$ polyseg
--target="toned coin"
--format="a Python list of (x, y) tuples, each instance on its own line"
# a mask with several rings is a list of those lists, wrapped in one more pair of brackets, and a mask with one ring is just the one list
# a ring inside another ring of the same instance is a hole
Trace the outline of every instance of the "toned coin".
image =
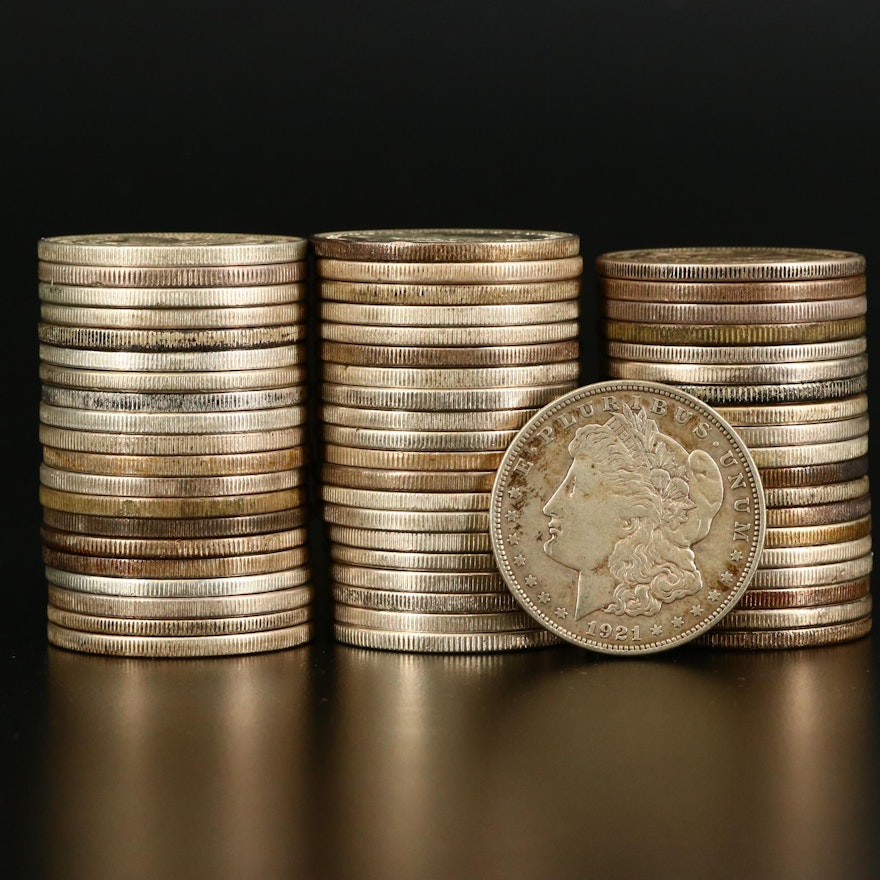
[(230, 233), (187, 233), (158, 232), (154, 233), (117, 233), (43, 237), (38, 241), (37, 254), (39, 260), (80, 265), (134, 267), (238, 266), (254, 264), (277, 263), (306, 259), (308, 242), (305, 238), (285, 235), (261, 235)]
[(868, 447), (868, 434), (859, 437), (836, 442), (811, 444), (802, 446), (757, 447), (752, 449), (753, 458), (759, 467), (777, 468), (819, 464), (857, 458), (866, 454)]
[(139, 455), (153, 456), (158, 455), (219, 455), (268, 451), (290, 448), (308, 442), (305, 427), (301, 426), (279, 430), (257, 430), (243, 433), (219, 434), (121, 434), (93, 431), (71, 430), (40, 424), (39, 439), (43, 445), (65, 450), (104, 454)]
[(80, 327), (70, 327), (40, 322), (38, 326), (38, 337), (41, 343), (52, 346), (92, 350), (142, 352), (147, 353), (241, 350), (288, 345), (303, 340), (306, 334), (304, 322), (273, 327), (196, 330), (138, 330)]
[(848, 460), (823, 464), (775, 468), (763, 467), (760, 472), (765, 489), (821, 486), (828, 483), (854, 480), (866, 476), (868, 472), (868, 459), (865, 454)]
[(400, 262), (436, 262), (534, 260), (548, 260), (576, 256), (579, 250), (579, 237), (567, 232), (508, 229), (479, 229), (413, 228), (340, 231), (315, 234), (309, 237), (315, 254), (320, 257), (349, 260)]
[(831, 525), (778, 528), (767, 528), (765, 535), (765, 549), (787, 547), (809, 547), (837, 542), (849, 542), (870, 535), (871, 529), (871, 517), (869, 515), (855, 520)]
[(239, 516), (183, 519), (179, 518), (141, 518), (106, 516), (72, 513), (43, 508), (43, 523), (48, 527), (89, 536), (102, 536), (118, 538), (201, 540), (262, 534), (296, 528), (306, 524), (309, 511), (303, 506), (266, 513)]
[(842, 502), (861, 498), (870, 492), (869, 476), (865, 475), (848, 481), (828, 483), (819, 485), (778, 488), (768, 488), (764, 486), (765, 498), (768, 508), (793, 507)]
[(761, 364), (766, 365), (782, 363), (809, 362), (856, 356), (864, 353), (868, 346), (864, 336), (851, 339), (803, 345), (709, 346), (665, 345), (653, 345), (611, 341), (605, 345), (605, 354), (610, 358), (653, 363), (726, 365), (747, 364)]
[(303, 446), (266, 452), (242, 453), (237, 455), (141, 456), (74, 452), (43, 446), (43, 463), (48, 466), (78, 473), (123, 476), (176, 477), (226, 476), (246, 474), (263, 474), (302, 467), (308, 460), (308, 449)]
[(346, 281), (415, 284), (457, 284), (466, 283), (483, 284), (548, 282), (580, 277), (583, 271), (583, 259), (579, 255), (556, 259), (511, 261), (437, 262), (366, 262), (321, 258), (316, 259), (316, 268), (319, 278)]
[(756, 407), (752, 406), (735, 406), (719, 407), (717, 411), (735, 427), (765, 425), (787, 425), (829, 421), (849, 418), (866, 414), (868, 409), (867, 394), (861, 393), (854, 396), (838, 400), (809, 403), (796, 403)]
[(324, 464), (321, 471), (321, 479), (324, 484), (364, 489), (405, 492), (490, 492), (495, 476), (495, 470), (475, 471), (454, 471), (450, 472), (405, 470), (385, 470), (374, 468), (352, 467)]
[(573, 340), (565, 342), (528, 345), (456, 347), (383, 346), (325, 342), (321, 343), (320, 354), (322, 361), (353, 365), (386, 367), (527, 366), (578, 360), (580, 351), (579, 341)]
[(750, 587), (743, 595), (737, 607), (739, 609), (766, 608), (788, 608), (809, 607), (850, 601), (866, 595), (870, 592), (870, 577), (848, 582), (823, 586), (768, 590), (758, 590)]
[(799, 302), (809, 300), (824, 300), (864, 295), (866, 288), (866, 276), (863, 274), (840, 278), (774, 282), (770, 281), (737, 283), (733, 282), (636, 281), (603, 277), (598, 278), (598, 289), (601, 296), (611, 299), (677, 303), (732, 303)]
[(136, 597), (97, 595), (57, 587), (50, 584), (48, 588), (48, 601), (55, 608), (83, 614), (111, 617), (146, 619), (214, 618), (264, 614), (303, 608), (314, 601), (315, 591), (312, 585), (242, 596), (156, 599), (147, 597)]
[(427, 552), (458, 553), (491, 552), (488, 532), (410, 532), (355, 528), (331, 525), (328, 529), (328, 535), (331, 541), (349, 546), (389, 550), (401, 552)]
[(864, 316), (842, 320), (809, 323), (760, 325), (716, 324), (701, 325), (645, 323), (605, 320), (599, 323), (601, 332), (607, 339), (635, 343), (678, 345), (717, 345), (721, 346), (744, 345), (806, 344), (855, 338), (865, 334), (866, 324)]
[(454, 492), (440, 493), (404, 493), (388, 491), (367, 490), (327, 485), (321, 485), (320, 492), (322, 499), (328, 503), (379, 510), (444, 511), (481, 511), (489, 509), (489, 493), (458, 493)]
[(308, 380), (305, 365), (300, 365), (266, 369), (199, 372), (151, 372), (91, 370), (63, 367), (43, 362), (39, 368), (39, 377), (44, 386), (55, 386), (92, 391), (159, 393), (244, 391), (259, 389), (271, 389), (302, 384)]
[(521, 610), (491, 613), (449, 614), (383, 611), (346, 605), (336, 602), (333, 611), (335, 621), (350, 625), (391, 631), (443, 633), (448, 634), (460, 633), (499, 632), (534, 629), (536, 625), (533, 619)]
[(49, 604), (46, 618), (53, 624), (77, 631), (112, 635), (158, 637), (195, 637), (233, 635), (274, 630), (304, 623), (313, 617), (312, 609), (308, 607), (255, 615), (215, 618), (175, 619), (162, 619), (154, 620), (103, 616), (83, 614), (55, 608)]
[(869, 553), (858, 559), (835, 563), (764, 569), (760, 568), (755, 571), (752, 582), (752, 588), (756, 589), (799, 588), (834, 584), (858, 579), (870, 574), (872, 570), (873, 554)]
[(865, 274), (865, 258), (860, 254), (848, 251), (802, 248), (723, 247), (696, 247), (692, 248), (662, 248), (608, 252), (600, 255), (595, 262), (599, 276), (639, 280), (723, 282), (761, 281), (789, 281), (846, 277)]
[(713, 648), (759, 650), (804, 648), (843, 643), (864, 637), (870, 633), (872, 626), (872, 617), (868, 615), (860, 620), (833, 625), (774, 630), (750, 631), (711, 631), (700, 638), (696, 644)]
[(542, 283), (478, 284), (447, 285), (441, 284), (404, 284), (364, 283), (318, 279), (316, 287), (321, 300), (371, 305), (455, 305), (459, 306), (495, 304), (546, 303), (578, 299), (581, 289), (581, 278)]
[(771, 630), (787, 628), (830, 625), (853, 621), (870, 614), (872, 607), (872, 598), (869, 594), (857, 599), (846, 602), (804, 608), (766, 609), (735, 609), (716, 625), (719, 631), (730, 630)]
[(428, 452), (360, 449), (334, 445), (328, 443), (323, 446), (323, 456), (326, 462), (351, 467), (363, 467), (394, 470), (435, 471), (444, 472), (474, 470), (495, 470), (503, 457), (503, 451), (481, 452), (464, 452), (434, 451)]
[(44, 303), (41, 307), (41, 319), (47, 323), (86, 327), (120, 327), (146, 329), (169, 329), (250, 328), (293, 323), (305, 320), (306, 315), (304, 303), (298, 302), (280, 306), (231, 308), (143, 309), (80, 307)]
[(489, 572), (433, 572), (397, 570), (372, 568), (333, 561), (331, 565), (331, 577), (338, 583), (367, 589), (424, 593), (495, 593), (507, 590), (504, 582), (497, 570)]
[(735, 429), (744, 442), (752, 448), (757, 447), (799, 445), (833, 442), (851, 439), (867, 433), (869, 426), (868, 415), (826, 422), (772, 426), (737, 426)]
[(49, 584), (65, 589), (93, 595), (154, 598), (159, 599), (177, 598), (182, 599), (199, 599), (203, 597), (224, 597), (260, 594), (300, 587), (310, 582), (310, 571), (308, 566), (300, 566), (286, 570), (249, 576), (194, 578), (135, 578), (86, 575), (47, 567), (46, 577)]
[(165, 309), (215, 309), (282, 305), (305, 299), (308, 287), (306, 283), (279, 284), (248, 287), (199, 287), (191, 288), (73, 286), (43, 282), (39, 284), (39, 297), (42, 302), (74, 307), (121, 308), (142, 309), (146, 308)]
[(405, 431), (362, 429), (336, 425), (324, 424), (322, 428), (322, 436), (327, 443), (344, 446), (385, 450), (418, 451), (492, 451), (504, 450), (515, 435), (516, 430), (482, 431)]
[(325, 404), (320, 409), (322, 422), (352, 427), (386, 430), (423, 431), (492, 431), (519, 428), (536, 412), (538, 408), (482, 411), (447, 411), (433, 412), (422, 410), (410, 411), (348, 407)]
[(364, 325), (324, 321), (319, 324), (320, 339), (344, 343), (362, 343), (375, 345), (455, 347), (542, 344), (579, 338), (579, 321), (565, 321), (548, 324), (529, 324), (521, 326), (471, 327), (416, 327), (372, 326), (365, 332)]
[[(759, 475), (747, 448), (729, 426), (697, 398), (656, 383), (610, 381), (579, 388), (544, 408), (522, 429), (505, 454), (493, 489), (490, 532), (499, 570), (522, 606), (541, 624), (567, 641), (605, 653), (649, 653), (693, 640), (735, 606), (753, 576), (763, 545), (766, 514)], [(650, 564), (632, 564), (633, 559), (650, 560)]]
[(191, 518), (239, 516), (283, 510), (301, 505), (305, 500), (305, 492), (300, 488), (248, 495), (182, 498), (125, 497), (82, 494), (55, 490), (41, 486), (39, 492), (40, 503), (45, 507), (61, 511), (102, 516), (157, 518), (164, 519), (178, 517)]
[(532, 324), (550, 324), (558, 322), (576, 320), (579, 314), (579, 300), (568, 300), (556, 303), (545, 303), (450, 306), (436, 305), (393, 305), (389, 306), (330, 302), (321, 302), (319, 314), (322, 320), (341, 323), (386, 326), (419, 327), (481, 327)]
[(307, 400), (307, 388), (302, 384), (279, 388), (243, 391), (196, 393), (127, 392), (61, 388), (45, 384), (42, 388), (42, 400), (50, 405), (68, 408), (110, 412), (191, 413), (244, 411), (270, 409), (292, 406)]
[(856, 520), (869, 514), (871, 510), (871, 495), (864, 495), (857, 498), (841, 502), (831, 503), (819, 503), (797, 507), (767, 508), (767, 526), (775, 528), (784, 528), (814, 526), (823, 526)]
[(868, 359), (865, 354), (853, 357), (822, 361), (766, 364), (745, 364), (741, 365), (652, 363), (614, 359), (605, 359), (606, 372), (613, 377), (701, 385), (728, 384), (741, 385), (810, 382), (816, 382), (857, 376), (867, 371)]
[(784, 384), (736, 385), (729, 384), (679, 385), (680, 390), (688, 392), (713, 406), (748, 404), (754, 405), (781, 404), (790, 402), (817, 401), (848, 397), (865, 392), (867, 388), (867, 376), (863, 373), (855, 377), (824, 381), (808, 381)]
[(580, 373), (580, 365), (577, 361), (518, 367), (437, 368), (392, 368), (357, 366), (329, 363), (322, 364), (323, 380), (339, 384), (385, 388), (439, 389), (462, 389), (501, 388), (556, 384), (570, 380), (576, 380)]
[(427, 653), (485, 653), (545, 647), (559, 644), (560, 640), (550, 632), (539, 629), (505, 632), (456, 634), (389, 631), (365, 628), (334, 622), (333, 635), (337, 641), (357, 647), (381, 650)]
[(238, 635), (169, 637), (123, 636), (80, 632), (49, 623), (47, 633), (49, 643), (58, 647), (86, 653), (132, 657), (174, 658), (218, 656), (246, 654), (286, 649), (310, 642), (314, 634), (314, 624), (310, 621), (293, 627)]
[[(304, 344), (275, 346), (266, 348), (221, 351), (143, 352), (104, 351), (76, 349), (45, 345), (39, 347), (40, 361), (62, 367), (103, 371), (160, 373), (185, 372), (226, 372), (242, 370), (270, 369), (306, 363), (306, 350)], [(169, 387), (165, 390), (183, 390), (183, 388)]]
[(542, 406), (576, 386), (574, 380), (555, 384), (513, 388), (477, 389), (393, 389), (346, 385), (324, 382), (320, 391), (323, 402), (353, 407), (406, 410), (457, 411), (520, 409)]
[(840, 299), (797, 302), (725, 304), (657, 303), (606, 299), (600, 302), (601, 315), (611, 320), (666, 324), (733, 324), (745, 326), (777, 322), (794, 323), (812, 323), (847, 319), (864, 315), (867, 310), (867, 298), (863, 296)]
[(114, 288), (222, 288), (242, 286), (248, 288), (269, 285), (284, 285), (305, 280), (308, 276), (308, 267), (306, 261), (300, 261), (248, 266), (198, 267), (140, 267), (118, 266), (88, 266), (40, 261), (38, 265), (38, 277), (40, 281), (56, 285)]
[(411, 532), (479, 532), (488, 530), (488, 513), (481, 511), (428, 511), (378, 510), (371, 508), (325, 503), (323, 507), (323, 519), (328, 524), (358, 528)]
[(509, 591), (489, 593), (424, 593), (362, 588), (333, 583), (331, 591), (334, 601), (357, 607), (382, 611), (451, 614), (467, 613), (472, 614), (503, 612), (518, 610), (519, 606)]
[(393, 569), (438, 572), (487, 572), (497, 570), (492, 553), (433, 553), (401, 552), (349, 547), (344, 545), (330, 544), (330, 557), (332, 561), (383, 569)]

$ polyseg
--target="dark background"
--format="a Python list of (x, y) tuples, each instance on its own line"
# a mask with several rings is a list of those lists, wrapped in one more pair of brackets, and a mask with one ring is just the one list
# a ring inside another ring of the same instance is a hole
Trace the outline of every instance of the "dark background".
[[(45, 598), (39, 542), (36, 244), (40, 236), (99, 232), (220, 231), (300, 234), (356, 228), (423, 226), (513, 227), (577, 232), (585, 260), (583, 315), (586, 381), (595, 379), (593, 259), (608, 249), (679, 245), (782, 245), (853, 250), (867, 255), (868, 278), (879, 263), (877, 137), (880, 114), (880, 16), (870, 0), (752, 0), (712, 3), (688, 0), (591, 2), (447, 0), (441, 3), (200, 0), (65, 3), (48, 0), (5, 10), (3, 131), (6, 223), (3, 235), (6, 473), (4, 625), (4, 750), (21, 782), (44, 709)], [(869, 309), (869, 344), (874, 353), (873, 312)]]

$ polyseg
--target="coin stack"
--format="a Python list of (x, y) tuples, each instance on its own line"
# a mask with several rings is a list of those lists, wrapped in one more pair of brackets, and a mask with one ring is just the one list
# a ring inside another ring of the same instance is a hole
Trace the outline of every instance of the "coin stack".
[(557, 643), (558, 639), (520, 610), (496, 568), (488, 532), (489, 500), (496, 469), (515, 432), (543, 405), (576, 386), (579, 376), (579, 295), (582, 264), (576, 234), (511, 230), (405, 229), (323, 233), (312, 237), (319, 282), (322, 383), (323, 463), (321, 489), (330, 553), (335, 638), (342, 642), (369, 648), (432, 652), (476, 652), (518, 649)]
[(159, 233), (49, 237), (38, 241), (41, 317), (39, 328), (42, 399), (40, 408), (42, 540), (48, 587), (48, 640), (54, 645), (85, 652), (131, 656), (180, 657), (250, 653), (294, 646), (312, 638), (312, 592), (306, 542), (304, 366), (306, 239), (287, 236)]
[(755, 649), (817, 646), (852, 640), (868, 633), (871, 626), (870, 576), (872, 568), (870, 504), (867, 455), (868, 435), (865, 259), (858, 253), (812, 249), (704, 248), (609, 252), (597, 258), (604, 352), (609, 377), (652, 381), (677, 386), (710, 404), (741, 435), (760, 471), (767, 503), (767, 531), (759, 566), (739, 605), (697, 641), (706, 646)]

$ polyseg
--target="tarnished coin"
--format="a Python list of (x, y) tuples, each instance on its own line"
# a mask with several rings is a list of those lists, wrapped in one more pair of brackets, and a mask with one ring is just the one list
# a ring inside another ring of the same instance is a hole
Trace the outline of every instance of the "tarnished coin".
[(747, 589), (737, 606), (738, 609), (766, 608), (798, 608), (846, 602), (865, 596), (870, 592), (870, 577), (865, 577), (857, 580), (831, 585), (799, 588), (760, 590), (752, 588)]
[(325, 423), (360, 428), (412, 431), (493, 431), (519, 428), (536, 412), (538, 408), (477, 411), (442, 411), (434, 412), (422, 410), (411, 411), (347, 407), (325, 404), (321, 408), (321, 418)]
[(577, 389), (544, 408), (523, 427), (505, 454), (493, 489), (490, 532), (499, 570), (524, 609), (545, 627), (570, 642), (602, 652), (634, 654), (658, 651), (692, 640), (723, 617), (738, 602), (755, 572), (763, 545), (766, 514), (759, 473), (746, 447), (726, 422), (695, 397), (657, 383), (609, 381)]
[(478, 284), (445, 285), (441, 284), (396, 284), (349, 282), (324, 279), (317, 279), (317, 289), (320, 300), (370, 305), (466, 305), (547, 303), (578, 299), (581, 289), (581, 278), (572, 279), (542, 283)]
[(323, 508), (323, 519), (328, 524), (358, 528), (411, 532), (474, 532), (487, 531), (489, 523), (487, 511), (430, 511), (378, 510), (366, 507), (356, 507), (339, 504), (324, 503)]
[(321, 469), (321, 479), (324, 484), (372, 490), (407, 492), (490, 492), (495, 476), (495, 470), (473, 471), (446, 471), (388, 470), (374, 468), (354, 467), (326, 464)]
[(769, 488), (808, 487), (822, 486), (828, 483), (848, 481), (866, 476), (868, 472), (868, 459), (866, 454), (855, 458), (824, 464), (774, 468), (764, 467), (760, 469), (765, 490)]
[(871, 510), (871, 497), (867, 494), (854, 499), (835, 503), (819, 503), (798, 507), (767, 508), (767, 528), (784, 528), (829, 525), (855, 520), (869, 514)]
[(868, 414), (862, 416), (825, 422), (771, 426), (739, 426), (734, 429), (750, 448), (795, 445), (807, 445), (819, 443), (837, 442), (855, 438), (867, 433), (869, 428)]
[(725, 282), (760, 281), (792, 281), (810, 279), (825, 279), (862, 275), (865, 271), (865, 258), (860, 254), (848, 251), (801, 248), (731, 247), (696, 247), (692, 248), (662, 248), (608, 252), (600, 255), (595, 262), (599, 276), (637, 280)]
[(353, 428), (325, 423), (322, 428), (322, 435), (325, 442), (342, 446), (384, 450), (417, 451), (503, 451), (516, 434), (516, 430), (482, 431), (402, 431)]
[(579, 314), (579, 300), (569, 300), (555, 303), (468, 305), (463, 307), (458, 305), (392, 305), (388, 306), (380, 305), (321, 302), (319, 315), (322, 320), (352, 324), (411, 327), (465, 327), (516, 326), (528, 324), (549, 324), (577, 319)]
[(55, 285), (82, 287), (90, 286), (104, 288), (215, 288), (272, 286), (304, 281), (308, 276), (307, 261), (297, 261), (260, 265), (209, 267), (140, 267), (118, 266), (88, 266), (38, 261), (38, 277), (40, 281)]
[(518, 326), (472, 327), (417, 327), (371, 326), (367, 334), (363, 325), (324, 321), (319, 324), (320, 339), (344, 343), (364, 343), (374, 345), (411, 346), (463, 347), (538, 344), (577, 339), (579, 335), (579, 321), (565, 321), (548, 324), (530, 324)]
[(339, 623), (381, 630), (411, 632), (428, 632), (450, 634), (488, 632), (502, 632), (533, 629), (537, 628), (533, 619), (521, 610), (490, 613), (450, 614), (382, 611), (335, 603), (334, 608), (334, 619)]
[(381, 590), (424, 593), (494, 593), (506, 591), (504, 582), (497, 570), (486, 572), (434, 572), (380, 569), (337, 562), (332, 562), (331, 567), (331, 576), (337, 583), (373, 590)]
[(304, 300), (307, 294), (308, 285), (304, 283), (280, 284), (246, 287), (194, 287), (186, 288), (150, 287), (141, 288), (133, 287), (72, 286), (60, 284), (39, 283), (39, 297), (41, 302), (74, 307), (119, 308), (142, 309), (146, 308), (165, 309), (218, 309), (283, 305)]
[(767, 508), (799, 507), (812, 505), (843, 502), (861, 498), (870, 492), (869, 476), (865, 475), (848, 481), (824, 483), (820, 485), (777, 488), (767, 488), (766, 483), (764, 489)]
[(867, 515), (858, 519), (836, 524), (817, 526), (808, 526), (781, 528), (767, 528), (765, 535), (765, 549), (776, 547), (809, 547), (836, 542), (848, 542), (871, 534), (871, 516)]
[(559, 259), (578, 255), (579, 250), (579, 237), (571, 233), (551, 231), (508, 229), (475, 229), (413, 228), (339, 231), (315, 234), (309, 238), (316, 256), (345, 260), (393, 262), (457, 262)]
[(600, 302), (602, 316), (612, 320), (644, 323), (655, 321), (660, 324), (693, 324), (697, 325), (730, 324), (748, 326), (779, 322), (790, 323), (812, 323), (847, 319), (864, 315), (867, 310), (867, 299), (864, 295), (842, 299), (806, 301), (802, 302), (723, 304), (689, 303), (658, 303), (605, 299)]
[(327, 531), (331, 541), (350, 546), (406, 552), (433, 553), (431, 552), (456, 553), (491, 552), (488, 532), (412, 532), (357, 528), (330, 525)]
[(427, 553), (390, 551), (351, 547), (337, 544), (330, 544), (330, 557), (332, 561), (382, 569), (393, 569), (438, 572), (488, 572), (497, 570), (492, 553)]
[(38, 241), (37, 254), (39, 260), (85, 266), (153, 267), (232, 266), (286, 262), (306, 259), (308, 240), (302, 237), (283, 235), (258, 235), (243, 233), (188, 233), (155, 232), (151, 233), (114, 233), (43, 237)]
[(544, 386), (577, 379), (581, 369), (578, 361), (571, 361), (519, 367), (431, 368), (393, 368), (358, 366), (329, 363), (322, 364), (322, 376), (325, 381), (346, 385), (365, 386), (373, 388), (436, 389), (462, 389), (501, 388), (535, 386)]
[(394, 367), (444, 367), (467, 366), (474, 367), (527, 366), (578, 360), (580, 351), (579, 341), (574, 340), (564, 342), (528, 345), (456, 347), (387, 346), (326, 342), (321, 343), (320, 354), (322, 361), (361, 366)]
[(505, 632), (452, 634), (391, 631), (354, 626), (336, 622), (333, 626), (334, 637), (337, 641), (353, 646), (378, 650), (429, 653), (482, 653), (529, 649), (557, 645), (561, 642), (556, 636), (546, 630), (538, 629)]
[(868, 615), (860, 620), (832, 625), (773, 630), (749, 631), (710, 631), (699, 638), (697, 644), (710, 648), (761, 650), (804, 648), (843, 643), (864, 637), (870, 633), (872, 626), (872, 617)]
[(761, 609), (733, 609), (717, 626), (718, 631), (733, 630), (769, 630), (829, 625), (843, 623), (859, 619), (871, 613), (873, 597), (869, 594), (847, 602), (816, 606), (807, 608)]
[(598, 278), (598, 288), (600, 295), (608, 299), (633, 300), (666, 303), (732, 303), (795, 302), (853, 297), (864, 294), (866, 289), (866, 276), (862, 274), (848, 277), (802, 281), (765, 281), (738, 283), (734, 282), (637, 281), (603, 277)]
[(483, 511), (488, 509), (490, 497), (489, 493), (455, 493), (405, 493), (322, 485), (319, 491), (324, 501), (334, 504), (378, 510), (443, 511)]
[(314, 623), (310, 621), (292, 627), (238, 635), (168, 637), (122, 636), (82, 632), (65, 628), (48, 622), (47, 635), (49, 643), (58, 647), (86, 653), (132, 657), (173, 658), (237, 655), (286, 649), (310, 642), (314, 635)]
[(869, 553), (858, 559), (835, 563), (764, 569), (760, 568), (755, 571), (752, 581), (752, 589), (800, 588), (834, 584), (858, 579), (868, 575), (872, 572), (873, 555)]
[(805, 344), (848, 339), (865, 335), (866, 323), (864, 316), (844, 320), (791, 324), (749, 325), (743, 326), (736, 324), (706, 324), (702, 325), (646, 323), (606, 320), (600, 322), (600, 329), (605, 338), (623, 342), (674, 345), (716, 345), (720, 346), (749, 345)]
[(605, 346), (605, 353), (609, 358), (652, 363), (707, 365), (771, 364), (822, 361), (861, 355), (868, 349), (865, 336), (832, 342), (798, 345), (715, 346), (655, 345), (608, 341)]
[(354, 587), (343, 584), (333, 584), (331, 590), (334, 601), (357, 607), (383, 611), (449, 614), (474, 614), (503, 612), (519, 610), (518, 604), (509, 591), (480, 593), (424, 593)]
[(252, 328), (291, 323), (306, 320), (305, 303), (298, 302), (278, 306), (229, 308), (141, 309), (84, 307), (49, 304), (45, 302), (41, 307), (41, 318), (44, 322), (71, 326), (144, 329), (171, 329)]
[(444, 472), (474, 470), (495, 470), (503, 457), (503, 451), (478, 452), (408, 451), (361, 449), (329, 444), (324, 444), (323, 453), (324, 460), (329, 463), (352, 467), (363, 467), (394, 470), (433, 471)]
[(865, 392), (867, 388), (867, 376), (863, 373), (855, 377), (834, 380), (783, 384), (741, 385), (724, 384), (698, 385), (679, 385), (679, 389), (687, 392), (712, 405), (734, 405), (745, 404), (760, 405), (807, 401), (822, 401), (837, 398), (844, 398)]
[(769, 425), (788, 425), (830, 421), (851, 418), (866, 414), (868, 410), (868, 399), (866, 394), (861, 393), (854, 396), (842, 399), (809, 403), (796, 403), (756, 407), (752, 406), (732, 406), (718, 407), (717, 411), (736, 428), (748, 426)]
[(869, 437), (865, 434), (848, 440), (799, 446), (752, 447), (752, 456), (759, 467), (777, 468), (837, 462), (860, 457), (867, 453)]
[(317, 275), (323, 279), (346, 281), (414, 284), (494, 284), (514, 282), (526, 283), (559, 281), (581, 276), (583, 271), (583, 259), (579, 255), (555, 259), (509, 261), (439, 262), (367, 262), (322, 258), (316, 260)]
[(860, 558), (871, 551), (872, 542), (870, 534), (854, 540), (806, 546), (765, 548), (760, 556), (759, 565), (760, 569), (785, 568), (800, 566), (813, 566), (841, 562)]

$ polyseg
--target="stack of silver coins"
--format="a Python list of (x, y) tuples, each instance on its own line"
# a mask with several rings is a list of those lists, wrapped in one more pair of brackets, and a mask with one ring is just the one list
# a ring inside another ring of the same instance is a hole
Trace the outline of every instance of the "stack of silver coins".
[(677, 386), (710, 404), (743, 438), (760, 472), (767, 504), (767, 531), (760, 564), (739, 605), (697, 641), (708, 646), (761, 649), (817, 646), (851, 640), (867, 634), (871, 627), (870, 575), (872, 570), (870, 499), (868, 476), (868, 433), (865, 259), (854, 252), (805, 249), (701, 248), (631, 251), (602, 254), (597, 260), (607, 376), (615, 378), (647, 380)]
[(335, 638), (343, 643), (378, 649), (435, 652), (479, 652), (538, 647), (559, 641), (519, 608), (496, 568), (488, 532), (489, 500), (496, 469), (511, 438), (539, 408), (577, 385), (579, 377), (579, 294), (582, 269), (578, 237), (569, 233), (509, 230), (404, 229), (328, 233), (312, 236), (319, 286), (322, 383), (323, 466), (321, 488), (330, 554)]
[(291, 647), (311, 639), (313, 594), (306, 541), (306, 500), (303, 486), (306, 457), (304, 335), (306, 239), (287, 236), (158, 233), (46, 237), (38, 242), (41, 318), (39, 329), (42, 400), (40, 408), (42, 539), (48, 585), (48, 639), (54, 645), (85, 652), (131, 656), (180, 657), (247, 653)]

